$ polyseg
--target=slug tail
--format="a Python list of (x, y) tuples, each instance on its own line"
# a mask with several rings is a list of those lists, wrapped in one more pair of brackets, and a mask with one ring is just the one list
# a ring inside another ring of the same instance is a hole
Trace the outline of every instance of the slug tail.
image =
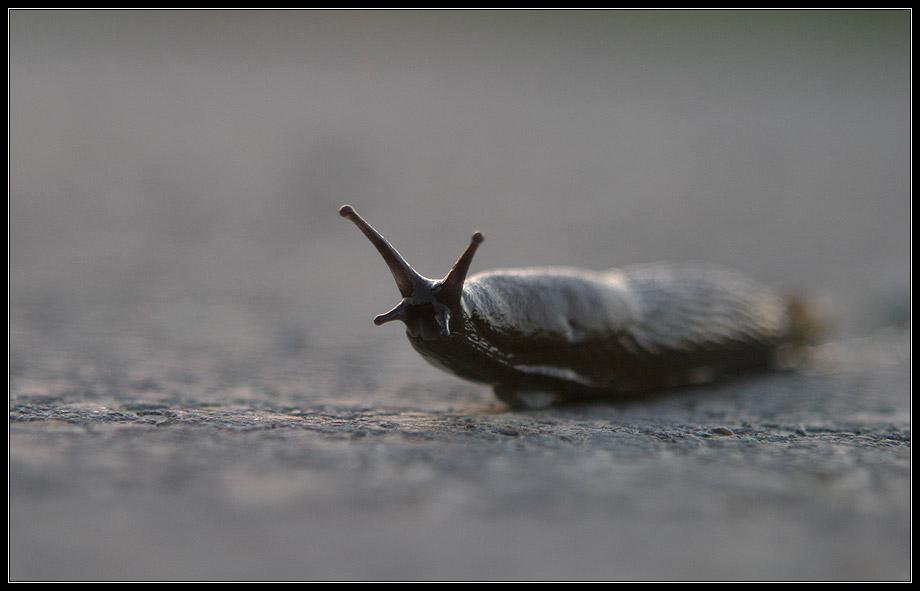
[(826, 315), (813, 302), (797, 293), (787, 295), (786, 301), (788, 324), (785, 342), (779, 345), (775, 351), (773, 362), (774, 369), (785, 370), (794, 370), (807, 365), (812, 361), (814, 348), (826, 335), (830, 328), (830, 323)]
[(812, 302), (800, 294), (796, 293), (788, 295), (786, 303), (789, 322), (789, 329), (788, 338), (790, 343), (795, 346), (804, 347), (817, 344), (830, 331), (830, 323), (826, 315)]

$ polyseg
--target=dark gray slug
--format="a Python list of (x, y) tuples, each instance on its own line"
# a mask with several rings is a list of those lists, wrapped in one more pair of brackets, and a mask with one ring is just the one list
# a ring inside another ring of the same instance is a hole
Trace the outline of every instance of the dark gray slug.
[(539, 407), (554, 403), (634, 395), (668, 387), (701, 383), (729, 374), (775, 367), (782, 351), (792, 350), (801, 342), (795, 303), (730, 269), (708, 265), (645, 265), (599, 272), (561, 267), (496, 270), (467, 277), (472, 259), (484, 236), (478, 231), (445, 278), (433, 281), (418, 274), (393, 247), (348, 204), (338, 212), (356, 224), (378, 250), (391, 271), (403, 299), (395, 308), (375, 318), (377, 326), (396, 319), (405, 323), (410, 345), (432, 364), (465, 379), (492, 385), (498, 398), (514, 407)]

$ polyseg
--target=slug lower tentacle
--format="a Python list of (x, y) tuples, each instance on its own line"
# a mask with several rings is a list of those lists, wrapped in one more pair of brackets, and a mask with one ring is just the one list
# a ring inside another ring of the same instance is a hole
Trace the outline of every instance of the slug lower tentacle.
[(380, 252), (394, 277), (403, 300), (390, 311), (375, 318), (375, 325), (398, 319), (406, 324), (409, 343), (431, 364), (466, 379), (491, 385), (500, 399), (515, 407), (543, 406), (550, 403), (632, 395), (668, 387), (706, 382), (724, 375), (774, 366), (782, 351), (796, 344), (797, 327), (788, 302), (762, 285), (734, 271), (713, 265), (644, 265), (598, 272), (565, 267), (495, 270), (466, 277), (473, 257), (484, 236), (477, 232), (445, 278), (433, 281), (418, 274), (385, 238), (357, 214), (352, 206), (344, 205), (339, 213), (356, 224)]

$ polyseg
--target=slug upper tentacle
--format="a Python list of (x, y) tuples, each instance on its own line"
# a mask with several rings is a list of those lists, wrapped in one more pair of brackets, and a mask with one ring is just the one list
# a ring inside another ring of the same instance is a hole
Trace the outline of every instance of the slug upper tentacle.
[(550, 402), (624, 396), (661, 388), (708, 381), (729, 373), (770, 367), (781, 349), (795, 344), (795, 314), (790, 315), (788, 302), (762, 285), (734, 271), (713, 265), (644, 265), (600, 272), (558, 267), (490, 271), (467, 277), (473, 256), (484, 238), (480, 232), (474, 233), (470, 243), (443, 280), (427, 279), (415, 271), (389, 242), (347, 204), (339, 212), (358, 226), (381, 254), (394, 277), (403, 299), (390, 311), (375, 318), (375, 325), (398, 319), (406, 324), (409, 343), (431, 364), (467, 379), (492, 385), (499, 398), (514, 406), (540, 406)]

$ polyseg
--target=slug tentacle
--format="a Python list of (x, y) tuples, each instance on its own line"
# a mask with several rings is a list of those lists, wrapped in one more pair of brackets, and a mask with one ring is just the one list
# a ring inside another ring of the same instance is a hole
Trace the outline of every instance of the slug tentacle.
[(367, 237), (380, 253), (390, 270), (403, 297), (411, 296), (420, 285), (431, 281), (418, 274), (404, 258), (386, 239), (361, 217), (357, 213), (351, 205), (343, 205), (339, 211), (341, 216), (351, 220)]
[(558, 267), (491, 271), (467, 277), (474, 256), (484, 237), (478, 231), (443, 280), (427, 279), (415, 271), (386, 239), (358, 215), (352, 206), (344, 205), (339, 213), (354, 222), (381, 254), (392, 273), (403, 298), (395, 308), (373, 320), (378, 325), (395, 320), (404, 321), (409, 342), (430, 363), (463, 378), (492, 385), (498, 397), (510, 405), (532, 407), (559, 401), (575, 401), (638, 394), (661, 388), (700, 383), (728, 374), (773, 367), (779, 358), (801, 345), (801, 314), (794, 313), (797, 308), (771, 290), (731, 270), (711, 265), (642, 265), (600, 272)]
[(470, 244), (458, 259), (448, 274), (442, 280), (433, 280), (420, 275), (385, 238), (359, 215), (351, 205), (343, 205), (339, 211), (341, 216), (351, 220), (366, 236), (376, 248), (390, 269), (403, 298), (399, 304), (388, 312), (377, 316), (374, 321), (377, 326), (394, 320), (405, 322), (410, 337), (417, 337), (427, 341), (451, 336), (451, 317), (459, 318), (463, 286), (473, 257), (479, 244), (485, 239), (480, 232), (474, 232)]
[(456, 308), (460, 304), (463, 286), (467, 276), (472, 259), (479, 245), (483, 242), (484, 238), (481, 232), (475, 232), (472, 237), (470, 244), (458, 259), (452, 268), (441, 282), (441, 286), (439, 294), (444, 302), (451, 308)]
[(405, 298), (395, 307), (387, 313), (379, 315), (374, 319), (374, 323), (378, 326), (390, 321), (397, 320), (405, 322), (407, 317), (406, 313), (407, 301)]

